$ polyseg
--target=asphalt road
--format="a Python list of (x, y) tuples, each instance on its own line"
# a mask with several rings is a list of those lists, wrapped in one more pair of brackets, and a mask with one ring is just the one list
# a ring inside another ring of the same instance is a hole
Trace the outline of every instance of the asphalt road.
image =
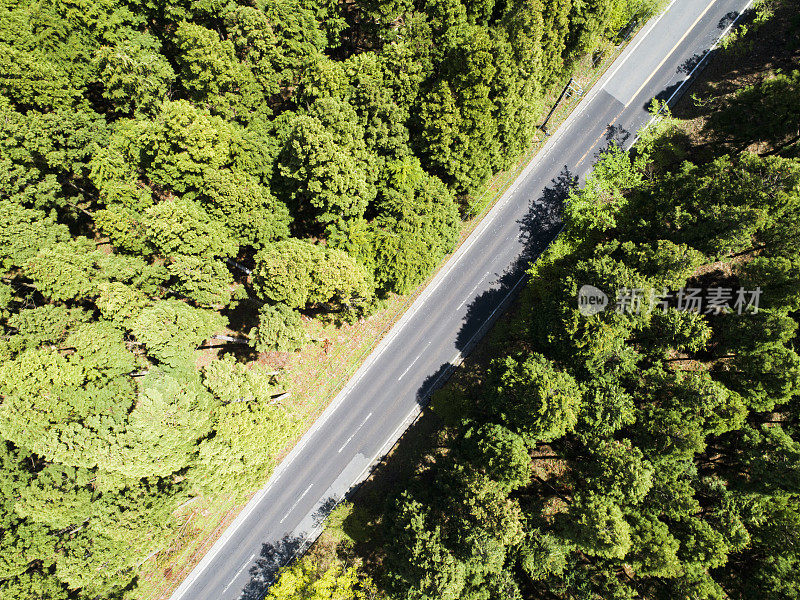
[(352, 486), (365, 478), (368, 468), (390, 448), (416, 416), (427, 397), (478, 340), (523, 283), (525, 266), (550, 242), (559, 229), (559, 208), (570, 186), (584, 177), (600, 151), (614, 141), (626, 148), (634, 142), (635, 132), (651, 119), (646, 109), (652, 98), (674, 99), (703, 56), (747, 4), (747, 0), (676, 0), (662, 17), (647, 24), (523, 173), (400, 320), (272, 476), (172, 596), (172, 600), (260, 600), (278, 568), (319, 534), (324, 517)]

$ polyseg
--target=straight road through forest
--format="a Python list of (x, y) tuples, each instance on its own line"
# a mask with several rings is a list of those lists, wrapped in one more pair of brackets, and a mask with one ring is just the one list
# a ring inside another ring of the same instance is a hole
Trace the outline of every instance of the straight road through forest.
[(683, 83), (694, 73), (699, 61), (749, 3), (745, 0), (675, 0), (663, 15), (647, 23), (565, 122), (418, 298), (271, 477), (172, 596), (170, 600), (260, 600), (278, 568), (319, 534), (323, 519), (352, 486), (363, 479), (369, 467), (391, 447), (418, 413), (427, 397), (477, 341), (522, 285), (525, 268), (546, 246), (560, 228), (559, 209), (571, 185), (585, 177), (599, 152), (613, 142), (629, 148), (638, 130), (651, 119), (647, 109), (653, 97), (666, 100), (677, 97)]

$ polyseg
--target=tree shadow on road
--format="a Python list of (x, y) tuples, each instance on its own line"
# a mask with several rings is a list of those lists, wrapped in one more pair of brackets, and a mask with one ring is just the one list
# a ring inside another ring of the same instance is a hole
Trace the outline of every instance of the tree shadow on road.
[(304, 538), (287, 535), (276, 543), (266, 543), (262, 545), (262, 549), (255, 565), (249, 569), (250, 580), (241, 593), (240, 600), (263, 600), (268, 588), (274, 581), (280, 568), (291, 562), (306, 546), (307, 542)]
[[(240, 600), (263, 600), (268, 589), (276, 580), (280, 569), (289, 564), (304, 552), (311, 542), (305, 537), (286, 535), (277, 543), (264, 543), (259, 556), (254, 566), (249, 569), (250, 580), (241, 593)], [(315, 511), (312, 516), (313, 527), (317, 528), (321, 525), (342, 499), (333, 496), (324, 500)]]
[[(721, 51), (720, 46), (705, 52), (696, 53), (681, 63), (676, 72), (687, 75), (705, 60), (708, 65)], [(735, 61), (733, 84), (730, 89), (726, 89), (728, 85), (715, 86), (715, 94), (723, 94), (739, 87), (734, 80), (743, 73), (742, 66), (745, 72), (761, 71), (765, 68), (761, 62), (755, 67), (745, 67), (742, 60)], [(721, 18), (717, 24), (717, 29), (722, 32), (740, 16), (739, 11), (730, 11)], [(679, 82), (671, 85), (658, 93), (653, 97), (659, 100), (668, 100), (683, 83)], [(651, 102), (649, 98), (642, 108), (647, 109)], [(685, 88), (690, 87), (690, 83), (686, 83)], [(702, 108), (698, 108), (698, 112), (703, 113)], [(744, 22), (748, 20), (745, 15)], [(678, 102), (675, 98), (673, 104)], [(729, 82), (721, 82), (727, 84)]]
[(631, 132), (627, 129), (619, 125), (610, 125), (606, 131), (605, 138), (608, 146), (595, 155), (595, 162), (604, 152), (608, 151), (609, 146), (615, 145), (620, 148), (625, 148), (627, 143), (631, 138)]
[(724, 30), (730, 25), (739, 17), (740, 13), (737, 11), (729, 11), (718, 23), (717, 28), (720, 30)]
[(706, 54), (705, 52), (703, 53), (696, 53), (681, 63), (677, 68), (676, 72), (682, 74), (690, 74), (701, 62), (705, 58)]
[(450, 362), (440, 365), (438, 369), (427, 377), (417, 391), (417, 402), (421, 405), (425, 405), (430, 395), (438, 389), (447, 379), (453, 369), (453, 365)]
[(683, 81), (679, 81), (668, 86), (650, 98), (649, 96), (642, 105), (642, 110), (649, 111), (652, 104), (652, 100), (655, 99), (661, 102), (670, 100), (675, 92), (684, 84)]
[[(462, 356), (468, 354), (522, 287), (526, 272), (530, 264), (542, 253), (557, 234), (561, 226), (563, 203), (577, 184), (577, 178), (566, 166), (538, 198), (531, 199), (527, 213), (517, 221), (519, 228), (518, 234), (523, 248), (519, 256), (504, 272), (495, 274), (495, 286), (476, 297), (468, 306), (466, 317), (457, 337), (456, 346)], [(446, 381), (453, 368), (452, 363), (444, 363), (420, 385), (417, 395), (418, 402), (424, 405), (432, 393)]]
[[(463, 355), (467, 354), (522, 287), (527, 268), (546, 248), (560, 230), (563, 204), (570, 192), (577, 184), (577, 178), (565, 167), (539, 197), (530, 200), (527, 213), (517, 221), (519, 239), (522, 243), (522, 251), (515, 261), (501, 273), (497, 274), (493, 288), (474, 299), (470, 304), (463, 324), (459, 332), (456, 345)], [(304, 549), (304, 541), (300, 538), (287, 536), (276, 544), (264, 544), (258, 562), (250, 571), (251, 580), (242, 592), (241, 600), (261, 600), (282, 566), (287, 564)], [(441, 365), (426, 378), (417, 393), (417, 401), (425, 406), (432, 392), (445, 383), (454, 366), (449, 362)], [(314, 525), (320, 525), (338, 503), (338, 498), (328, 498), (314, 514)], [(351, 496), (352, 490), (345, 496)]]
[(332, 496), (323, 501), (313, 514), (312, 517), (313, 527), (319, 527), (336, 507), (343, 498)]
[[(344, 521), (345, 528), (353, 531), (352, 536), (362, 547), (362, 556), (379, 560), (380, 553), (372, 554), (376, 546), (391, 546), (393, 533), (385, 528), (385, 515), (393, 509), (393, 504), (387, 501), (407, 485), (409, 479), (418, 476), (434, 463), (435, 448), (449, 433), (440, 413), (433, 411), (423, 411), (419, 419), (404, 432), (387, 457), (382, 458), (365, 482), (347, 496), (354, 499), (359, 517)], [(517, 221), (519, 238), (522, 243), (522, 253), (504, 272), (498, 274), (495, 287), (471, 301), (456, 343), (462, 354), (466, 355), (489, 327), (479, 331), (486, 322), (486, 317), (497, 309), (504, 299), (509, 302), (524, 285), (524, 280), (520, 282), (532, 261), (536, 259), (556, 236), (561, 227), (563, 203), (577, 183), (577, 178), (566, 166), (561, 172), (539, 196), (531, 199), (526, 214)], [(445, 384), (455, 367), (448, 361), (434, 369), (418, 389), (417, 402), (423, 406), (427, 404), (432, 393)], [(494, 313), (492, 322), (503, 312), (504, 304)]]

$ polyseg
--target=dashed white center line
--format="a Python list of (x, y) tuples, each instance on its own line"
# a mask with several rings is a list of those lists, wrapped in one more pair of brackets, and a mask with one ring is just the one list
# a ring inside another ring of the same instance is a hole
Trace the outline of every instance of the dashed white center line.
[(226, 592), (236, 579), (241, 573), (250, 563), (255, 556), (254, 552), (236, 573), (231, 580), (226, 586), (223, 590), (223, 593)]
[(346, 447), (360, 429), (366, 424), (367, 420), (371, 417), (373, 413), (371, 411), (364, 419), (362, 422), (349, 438), (345, 441), (343, 445), (339, 448), (338, 453), (341, 453), (344, 448)]
[[(397, 377), (399, 382), (408, 372), (421, 356), (421, 352), (412, 362), (400, 376), (401, 377)], [(429, 346), (431, 342), (428, 342), (423, 350), (424, 351)]]
[(466, 298), (459, 304), (456, 310), (459, 310), (470, 298), (471, 300), (472, 295), (478, 287), (488, 275), (490, 273), (486, 273), (481, 279), (472, 289), (468, 294)]
[(290, 508), (287, 512), (279, 522), (282, 524), (291, 513), (297, 505), (313, 486), (311, 483)]

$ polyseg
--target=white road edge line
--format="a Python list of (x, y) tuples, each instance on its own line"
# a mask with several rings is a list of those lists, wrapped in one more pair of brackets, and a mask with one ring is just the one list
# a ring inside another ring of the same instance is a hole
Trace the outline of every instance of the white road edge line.
[[(552, 149), (565, 134), (573, 123), (586, 109), (608, 80), (608, 75), (604, 74), (583, 98), (578, 109), (572, 112), (536, 155), (520, 173), (515, 181), (505, 192), (506, 198), (499, 200), (470, 235), (472, 242), (462, 244), (448, 260), (449, 266), (439, 272), (407, 310), (394, 326), (390, 335), (378, 344), (370, 355), (356, 372), (350, 382), (344, 386), (328, 407), (279, 465), (275, 469), (266, 485), (253, 495), (249, 502), (185, 579), (172, 594), (169, 600), (180, 600), (194, 582), (204, 571), (279, 479), (282, 474), (302, 450), (316, 431), (323, 425), (343, 401), (349, 392), (368, 370), (371, 365), (385, 350), (388, 345), (431, 295), (453, 267), (466, 253), (476, 240), (497, 216), (505, 203), (514, 194), (521, 183), (530, 173), (546, 159)], [(635, 37), (637, 46), (650, 33), (655, 25), (677, 0), (672, 1), (653, 24), (641, 30)], [(623, 64), (633, 54), (626, 49), (618, 59)]]
[(285, 520), (291, 513), (296, 507), (302, 499), (308, 492), (313, 486), (312, 482), (306, 489), (297, 499), (289, 509), (287, 512), (279, 522), (281, 525)]
[(242, 572), (250, 563), (255, 556), (255, 553), (253, 553), (236, 573), (231, 580), (226, 586), (223, 590), (223, 593), (225, 593)]

